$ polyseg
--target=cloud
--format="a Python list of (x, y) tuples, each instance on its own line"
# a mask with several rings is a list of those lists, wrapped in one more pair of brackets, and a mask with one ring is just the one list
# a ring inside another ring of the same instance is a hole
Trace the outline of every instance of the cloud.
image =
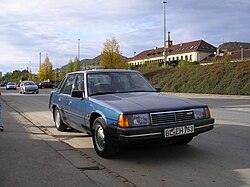
[[(34, 1), (30, 0), (1, 0), (0, 25), (0, 49), (1, 53), (0, 70), (5, 73), (17, 69), (24, 69), (31, 61), (33, 72), (37, 72), (39, 64), (39, 53), (42, 52), (44, 59), (46, 52), (55, 67), (60, 67), (68, 63), (69, 60), (75, 58), (77, 54), (78, 37), (81, 42), (81, 58), (93, 58), (101, 53), (103, 44), (107, 38), (116, 37), (120, 45), (123, 55), (130, 57), (134, 54), (150, 48), (163, 46), (163, 5), (161, 0), (151, 1), (153, 0), (118, 0), (98, 0), (94, 1), (88, 0), (76, 0), (72, 1), (64, 0), (38, 0)], [(202, 39), (210, 43), (215, 46), (227, 41), (240, 41), (249, 42), (250, 23), (249, 25), (250, 13), (249, 15), (250, 4), (249, 0), (212, 0), (208, 1), (192, 0), (187, 1), (175, 0), (168, 0), (166, 5), (167, 15), (167, 30), (171, 32), (171, 37), (175, 44), (190, 41)]]

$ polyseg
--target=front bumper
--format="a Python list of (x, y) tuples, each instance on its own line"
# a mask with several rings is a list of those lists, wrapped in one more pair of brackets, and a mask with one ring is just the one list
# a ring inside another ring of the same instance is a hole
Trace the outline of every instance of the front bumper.
[(39, 90), (35, 88), (27, 88), (29, 89), (24, 89), (24, 92), (27, 93), (36, 93), (37, 92), (38, 94)]
[(7, 91), (8, 89), (12, 89), (16, 90), (16, 87), (14, 86), (10, 86), (6, 87)]
[[(114, 138), (118, 139), (119, 142), (125, 142), (146, 141), (153, 141), (160, 140), (169, 141), (173, 140), (182, 136), (195, 136), (199, 134), (213, 129), (214, 125), (214, 121), (213, 117), (208, 119), (204, 119), (187, 122), (170, 124), (164, 125), (153, 125), (141, 127), (125, 128), (116, 127), (110, 126), (107, 127), (107, 131), (108, 135), (113, 137)], [(188, 125), (194, 125), (194, 133), (186, 135), (175, 136), (173, 137), (168, 138), (164, 138), (164, 129), (175, 127), (183, 126), (187, 126)]]

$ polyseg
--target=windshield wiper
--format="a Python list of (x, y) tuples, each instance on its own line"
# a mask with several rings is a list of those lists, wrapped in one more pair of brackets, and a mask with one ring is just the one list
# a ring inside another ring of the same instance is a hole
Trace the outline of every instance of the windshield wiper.
[(112, 94), (119, 93), (117, 92), (110, 91), (108, 92), (99, 92), (90, 94), (90, 96), (99, 95)]
[(140, 90), (130, 90), (126, 91), (121, 91), (116, 93), (126, 93), (139, 92), (151, 92), (153, 91)]
[(91, 96), (98, 95), (113, 94), (122, 93), (126, 93), (141, 92), (157, 92), (153, 90), (149, 91), (145, 90), (129, 90), (127, 91), (115, 91), (103, 92), (93, 93), (89, 95)]

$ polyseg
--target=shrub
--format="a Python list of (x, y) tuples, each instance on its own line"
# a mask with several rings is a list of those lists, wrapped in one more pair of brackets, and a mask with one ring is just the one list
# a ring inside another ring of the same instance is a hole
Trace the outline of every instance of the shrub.
[(177, 68), (160, 68), (148, 71), (143, 73), (155, 87), (161, 87), (162, 91), (171, 92), (181, 92), (200, 93), (223, 94), (246, 95), (250, 95), (250, 61), (246, 62), (240, 62), (220, 63), (216, 63), (211, 65), (201, 66), (194, 66), (189, 64), (186, 66), (181, 66)]

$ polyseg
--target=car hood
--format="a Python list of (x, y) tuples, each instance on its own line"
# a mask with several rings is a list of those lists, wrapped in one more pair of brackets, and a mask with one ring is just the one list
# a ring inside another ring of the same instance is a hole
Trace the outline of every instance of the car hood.
[(189, 109), (193, 108), (204, 107), (205, 105), (201, 103), (188, 99), (165, 94), (158, 93), (152, 92), (139, 92), (135, 93), (126, 93), (110, 94), (94, 96), (90, 97), (100, 103), (111, 106), (112, 107), (117, 109), (123, 113), (148, 112), (154, 112), (167, 111), (178, 110)]

